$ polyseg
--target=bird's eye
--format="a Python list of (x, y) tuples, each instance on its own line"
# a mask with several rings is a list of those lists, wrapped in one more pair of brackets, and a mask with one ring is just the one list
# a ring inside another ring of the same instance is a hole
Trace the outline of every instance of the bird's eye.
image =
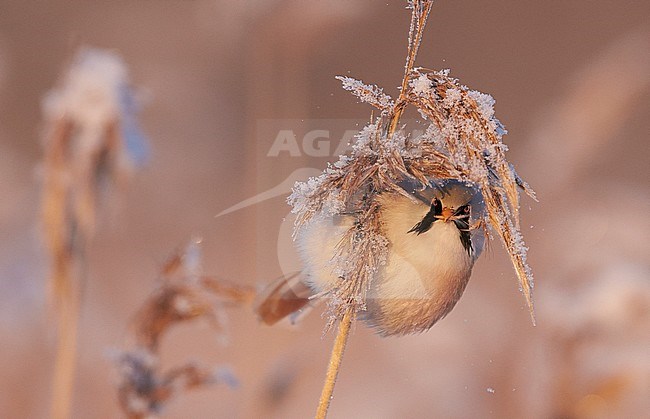
[(462, 210), (463, 214), (468, 214), (470, 213), (470, 209), (469, 205), (465, 205), (467, 206), (464, 206)]

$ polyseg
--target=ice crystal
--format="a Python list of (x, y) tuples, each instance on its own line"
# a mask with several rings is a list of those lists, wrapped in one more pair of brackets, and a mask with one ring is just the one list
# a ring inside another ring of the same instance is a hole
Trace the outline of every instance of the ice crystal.
[(341, 81), (344, 89), (350, 91), (362, 101), (370, 104), (381, 110), (390, 110), (394, 105), (394, 103), (390, 96), (384, 93), (382, 89), (374, 85), (367, 85), (360, 81), (350, 77), (342, 76), (338, 76), (335, 78)]
[[(398, 100), (391, 99), (381, 89), (347, 77), (338, 77), (344, 88), (382, 111), (374, 121), (361, 129), (354, 139), (351, 151), (325, 170), (323, 174), (304, 183), (297, 183), (288, 201), (297, 215), (296, 230), (317, 216), (339, 213), (354, 214), (355, 223), (341, 241), (333, 261), (341, 280), (327, 291), (334, 320), (350, 309), (363, 310), (365, 293), (374, 273), (386, 254), (389, 243), (381, 236), (377, 196), (385, 192), (407, 193), (397, 185), (404, 179), (415, 179), (426, 185), (433, 179), (458, 179), (471, 182), (480, 188), (487, 210), (481, 225), (490, 227), (501, 239), (511, 259), (532, 316), (532, 273), (526, 261), (527, 248), (519, 229), (519, 187), (534, 198), (534, 192), (517, 174), (505, 155), (508, 148), (501, 142), (506, 130), (494, 114), (494, 99), (489, 95), (469, 89), (450, 76), (449, 70), (436, 71), (412, 68), (431, 3), (427, 1), (411, 1), (409, 7), (413, 9), (409, 39), (409, 50), (405, 74)], [(408, 138), (399, 127), (399, 119), (407, 105), (415, 107), (428, 125), (425, 132), (416, 139)]]
[(409, 84), (414, 94), (419, 95), (423, 95), (429, 92), (432, 87), (432, 83), (427, 76), (423, 74), (417, 78), (411, 81)]

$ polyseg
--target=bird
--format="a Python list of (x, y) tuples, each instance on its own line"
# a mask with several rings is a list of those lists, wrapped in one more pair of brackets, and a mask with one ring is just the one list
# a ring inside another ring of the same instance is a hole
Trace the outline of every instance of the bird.
[[(382, 336), (398, 336), (423, 332), (429, 329), (452, 310), (462, 295), (470, 278), (474, 264), (483, 251), (485, 236), (482, 222), (486, 211), (480, 188), (468, 181), (453, 179), (430, 179), (427, 185), (413, 179), (404, 179), (397, 184), (406, 194), (390, 191), (380, 193), (376, 199), (379, 206), (380, 233), (387, 240), (388, 249), (385, 263), (377, 269), (369, 282), (365, 300), (365, 310), (358, 312), (357, 317)], [(313, 303), (315, 298), (323, 298), (339, 278), (338, 270), (333, 261), (340, 241), (356, 221), (354, 214), (319, 215), (297, 231), (295, 243), (304, 268), (299, 275), (292, 275), (273, 284), (262, 295), (256, 309), (263, 322), (273, 324), (288, 316), (295, 316)]]

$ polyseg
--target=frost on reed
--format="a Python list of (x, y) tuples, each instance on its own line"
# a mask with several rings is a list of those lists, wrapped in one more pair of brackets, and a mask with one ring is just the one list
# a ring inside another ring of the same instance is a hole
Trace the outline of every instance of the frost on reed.
[(136, 120), (134, 99), (130, 89), (126, 67), (120, 57), (113, 53), (94, 49), (83, 49), (78, 53), (56, 89), (50, 92), (43, 101), (43, 110), (45, 122), (44, 149), (42, 214), (46, 240), (51, 259), (51, 288), (57, 304), (63, 303), (65, 290), (71, 286), (66, 281), (72, 281), (71, 272), (63, 272), (72, 265), (79, 263), (87, 243), (93, 235), (100, 201), (112, 187), (122, 187), (134, 165), (142, 161), (145, 151), (145, 143)]
[[(379, 111), (379, 115), (356, 135), (352, 151), (329, 166), (320, 176), (296, 185), (288, 201), (297, 215), (296, 230), (320, 215), (355, 214), (356, 221), (341, 241), (333, 261), (339, 272), (339, 281), (326, 291), (330, 308), (330, 326), (349, 311), (356, 311), (365, 309), (365, 294), (373, 275), (386, 259), (388, 242), (382, 235), (378, 211), (378, 196), (385, 192), (395, 192), (410, 197), (398, 184), (405, 179), (418, 180), (424, 188), (431, 180), (458, 179), (476, 184), (481, 190), (487, 209), (486, 217), (474, 228), (482, 228), (487, 236), (494, 234), (500, 238), (510, 256), (532, 317), (532, 273), (526, 262), (527, 251), (519, 227), (519, 187), (534, 199), (534, 192), (517, 174), (505, 155), (507, 148), (501, 141), (506, 131), (494, 114), (492, 96), (471, 90), (449, 75), (449, 71), (433, 71), (413, 66), (432, 1), (409, 1), (412, 14), (409, 38), (409, 50), (399, 97), (394, 99), (384, 93), (382, 89), (348, 77), (338, 77), (344, 88)], [(400, 117), (408, 106), (413, 106), (428, 125), (423, 135), (412, 139), (399, 124)]]
[[(126, 66), (120, 57), (111, 52), (94, 49), (82, 49), (76, 56), (57, 88), (50, 92), (43, 101), (43, 110), (45, 121), (43, 180), (43, 214), (49, 248), (55, 260), (83, 248), (84, 243), (94, 234), (99, 199), (113, 186), (122, 186), (134, 166), (142, 162), (146, 153), (146, 143), (135, 118), (137, 109), (129, 83)], [(63, 285), (54, 283), (55, 292)]]
[(135, 117), (135, 104), (129, 85), (126, 67), (120, 57), (113, 53), (94, 49), (82, 49), (75, 57), (57, 87), (46, 96), (43, 102), (43, 111), (45, 124), (43, 141), (44, 157), (41, 170), (43, 186), (42, 197), (42, 223), (51, 266), (49, 283), (50, 295), (57, 312), (58, 343), (53, 390), (52, 416), (56, 418), (68, 418), (73, 384), (76, 344), (76, 327), (84, 276), (86, 250), (95, 230), (96, 219), (103, 199), (111, 189), (123, 186), (132, 168), (143, 160), (146, 148)]
[(136, 349), (117, 354), (114, 358), (121, 376), (118, 393), (121, 408), (128, 418), (143, 418), (160, 412), (166, 402), (182, 391), (203, 387), (214, 384), (225, 383), (231, 386), (236, 385), (236, 380), (227, 368), (210, 368), (191, 362), (164, 370), (160, 365), (159, 356), (162, 340), (165, 334), (175, 325), (198, 319), (205, 319), (224, 340), (227, 322), (224, 307), (235, 306), (251, 302), (254, 296), (254, 289), (202, 275), (200, 271), (200, 250), (197, 242), (192, 242), (185, 250), (177, 252), (169, 258), (162, 269), (160, 285), (144, 303), (135, 320)]

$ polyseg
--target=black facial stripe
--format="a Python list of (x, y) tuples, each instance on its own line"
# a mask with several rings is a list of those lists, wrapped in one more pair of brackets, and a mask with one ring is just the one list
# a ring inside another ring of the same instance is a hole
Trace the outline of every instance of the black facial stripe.
[(458, 220), (454, 220), (454, 223), (458, 229), (460, 237), (461, 243), (470, 256), (473, 250), (469, 228), (469, 223), (465, 220), (456, 219)]
[(414, 232), (419, 235), (429, 230), (432, 226), (432, 225), (436, 220), (434, 209), (432, 207), (424, 217), (424, 218), (409, 230), (408, 233)]
[(442, 214), (442, 204), (436, 197), (431, 205), (430, 209), (421, 221), (411, 228), (407, 233), (415, 232), (418, 236), (419, 235), (429, 230), (438, 217)]
[(461, 206), (454, 212), (455, 219), (454, 223), (458, 229), (461, 243), (470, 256), (473, 250), (469, 228), (469, 220), (471, 208), (469, 203)]

